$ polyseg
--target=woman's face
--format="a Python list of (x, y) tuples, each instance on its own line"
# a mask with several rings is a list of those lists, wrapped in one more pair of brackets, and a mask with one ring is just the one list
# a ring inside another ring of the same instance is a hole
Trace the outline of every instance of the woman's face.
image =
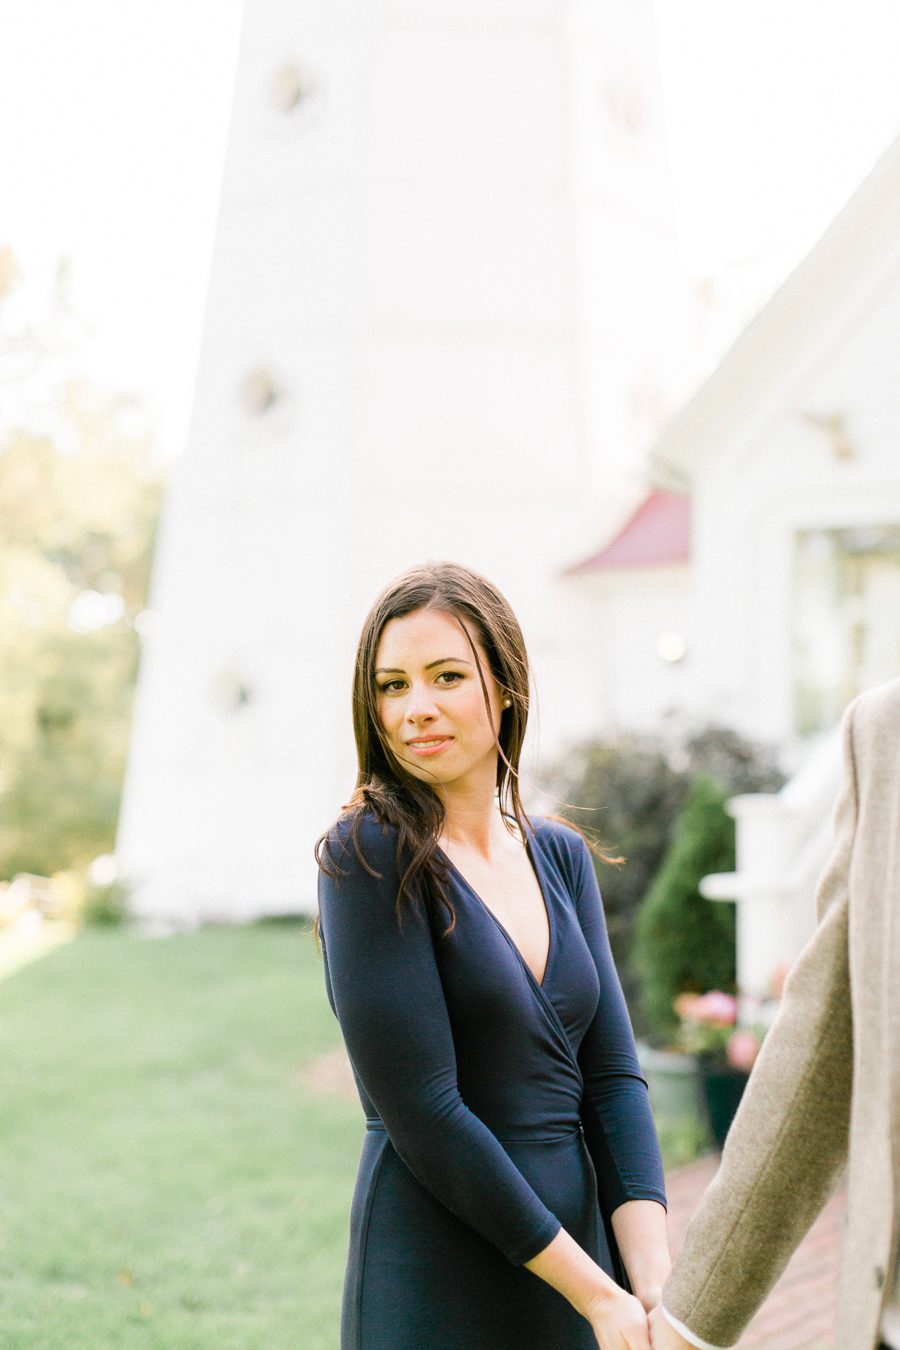
[(476, 648), (489, 698), (492, 717), (489, 721), (482, 685), (469, 642), (455, 617), (439, 610), (425, 609), (388, 621), (382, 632), (375, 658), (376, 702), (380, 721), (392, 753), (406, 771), (435, 787), (489, 784), (492, 788), (496, 780), (497, 752), (495, 728), (499, 728), (501, 694), (471, 623), (465, 626)]

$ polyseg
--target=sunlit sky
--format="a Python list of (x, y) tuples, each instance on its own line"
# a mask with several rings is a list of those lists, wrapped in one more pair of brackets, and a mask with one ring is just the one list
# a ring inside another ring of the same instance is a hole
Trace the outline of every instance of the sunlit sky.
[[(46, 278), (62, 254), (74, 262), (74, 299), (94, 335), (82, 358), (84, 371), (105, 386), (140, 392), (155, 415), (163, 450), (176, 454), (184, 441), (197, 359), (244, 0), (0, 0), (0, 120), (3, 149), (0, 243), (10, 243), (28, 280)], [(675, 209), (683, 266), (694, 277), (724, 277), (758, 304), (812, 244), (900, 128), (900, 88), (895, 69), (900, 43), (900, 4), (885, 0), (657, 0), (661, 69)]]

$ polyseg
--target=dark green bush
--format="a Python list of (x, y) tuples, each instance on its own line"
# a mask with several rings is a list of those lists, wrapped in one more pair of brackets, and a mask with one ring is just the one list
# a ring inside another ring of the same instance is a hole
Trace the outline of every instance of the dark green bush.
[(660, 866), (671, 835), (671, 829), (688, 788), (684, 775), (670, 768), (657, 743), (638, 736), (626, 736), (610, 744), (589, 744), (570, 756), (565, 779), (560, 782), (556, 794), (565, 801), (558, 811), (613, 855), (624, 855), (625, 863), (618, 867), (595, 862), (612, 949), (629, 1007), (634, 1014), (638, 1005), (639, 985), (632, 964), (633, 928), (636, 911)]
[[(747, 740), (729, 728), (714, 726), (661, 729), (658, 735), (630, 733), (609, 740), (588, 742), (572, 749), (549, 776), (550, 791), (560, 804), (555, 808), (609, 851), (627, 859), (621, 867), (596, 864), (614, 957), (637, 1032), (645, 1034), (653, 1029), (642, 1010), (639, 977), (634, 965), (634, 930), (637, 913), (663, 863), (674, 836), (675, 826), (694, 779), (703, 774), (718, 784), (725, 798), (737, 793), (775, 790), (784, 782), (773, 749)], [(722, 810), (719, 823), (730, 831), (734, 826)]]
[(672, 1003), (682, 991), (703, 992), (710, 989), (735, 990), (735, 915), (733, 903), (706, 900), (699, 892), (700, 879), (710, 873), (734, 870), (734, 823), (724, 810), (728, 794), (706, 775), (695, 778), (677, 821), (671, 846), (637, 916), (634, 961), (641, 984), (641, 1010), (650, 1029), (664, 1036), (678, 1024)]

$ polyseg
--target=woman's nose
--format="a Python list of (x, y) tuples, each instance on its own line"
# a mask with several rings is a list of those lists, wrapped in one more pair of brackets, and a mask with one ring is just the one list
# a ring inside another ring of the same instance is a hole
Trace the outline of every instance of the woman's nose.
[(418, 722), (432, 720), (438, 715), (433, 697), (428, 690), (414, 688), (410, 691), (407, 701), (405, 712), (405, 719), (411, 722)]

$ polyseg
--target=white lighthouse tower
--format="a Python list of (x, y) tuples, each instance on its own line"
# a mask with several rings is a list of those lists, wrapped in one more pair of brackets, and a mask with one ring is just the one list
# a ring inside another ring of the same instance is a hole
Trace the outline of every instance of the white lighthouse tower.
[(440, 5), (427, 0), (248, 1), (190, 445), (173, 474), (160, 534), (117, 850), (139, 916), (174, 924), (313, 908), (312, 844), (350, 792), (354, 775), (348, 699), (354, 644), (365, 609), (386, 580), (411, 563), (446, 556), (475, 566), (504, 588), (524, 624), (541, 697), (541, 746), (552, 749), (595, 726), (603, 699), (589, 612), (559, 577), (620, 507), (666, 399), (664, 378), (683, 318), (666, 177), (650, 0), (476, 0)]

